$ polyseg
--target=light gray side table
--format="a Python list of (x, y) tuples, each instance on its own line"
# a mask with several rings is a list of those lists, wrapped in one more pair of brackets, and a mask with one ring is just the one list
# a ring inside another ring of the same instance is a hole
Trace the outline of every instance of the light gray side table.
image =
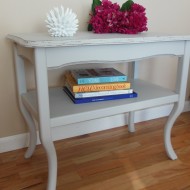
[[(144, 33), (137, 35), (107, 34), (95, 34), (88, 32), (79, 32), (73, 37), (51, 38), (46, 34), (12, 34), (7, 37), (12, 40), (14, 45), (14, 49), (15, 65), (17, 77), (17, 84), (20, 109), (28, 125), (30, 133), (30, 144), (25, 156), (27, 158), (31, 157), (35, 149), (37, 136), (36, 131), (36, 127), (33, 119), (38, 120), (40, 140), (46, 152), (48, 160), (48, 172), (49, 170), (47, 190), (56, 190), (57, 172), (57, 157), (56, 152), (51, 135), (51, 128), (73, 123), (124, 113), (129, 112), (129, 131), (134, 133), (134, 111), (167, 104), (172, 104), (174, 105), (165, 126), (164, 139), (166, 151), (169, 157), (173, 160), (177, 158), (171, 144), (171, 130), (174, 123), (184, 107), (188, 72), (190, 55), (190, 36), (161, 35), (152, 33)], [(63, 67), (67, 65), (76, 64), (83, 62), (87, 64), (100, 61), (106, 63), (127, 62), (131, 62), (132, 73), (128, 73), (132, 76), (133, 89), (139, 94), (138, 98), (113, 101), (100, 102), (75, 106), (60, 88), (48, 89), (48, 77), (47, 73), (48, 69)], [(179, 57), (177, 80), (175, 92), (170, 90), (138, 79), (135, 73), (135, 61), (137, 60), (160, 55), (171, 55)], [(34, 64), (35, 69), (36, 91), (28, 92), (26, 86), (24, 63), (24, 59), (28, 59), (30, 63)]]

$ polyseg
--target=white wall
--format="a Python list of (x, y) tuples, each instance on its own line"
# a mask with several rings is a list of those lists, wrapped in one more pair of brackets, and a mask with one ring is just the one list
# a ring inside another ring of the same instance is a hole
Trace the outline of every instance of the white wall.
[[(47, 12), (55, 6), (64, 5), (62, 6), (72, 8), (77, 13), (80, 24), (79, 30), (86, 30), (88, 20), (88, 16), (91, 5), (91, 0), (22, 0), (18, 1), (8, 0), (0, 0), (0, 92), (0, 138), (20, 134), (26, 132), (25, 123), (18, 109), (15, 84), (15, 77), (13, 59), (11, 44), (6, 38), (6, 34), (13, 33), (42, 32), (46, 32), (45, 24), (44, 22)], [(147, 11), (149, 31), (190, 34), (190, 24), (188, 23), (190, 18), (190, 13), (189, 9), (190, 5), (190, 1), (186, 0), (170, 0), (164, 1), (156, 0), (152, 1), (148, 0), (139, 0), (135, 3), (139, 3), (147, 8)], [(176, 69), (174, 64), (172, 63), (177, 61), (172, 58), (161, 58), (161, 64), (153, 64), (159, 60), (148, 60), (140, 66), (141, 68), (140, 76), (143, 78), (154, 81), (158, 84), (164, 82), (164, 85), (170, 88), (173, 88)], [(50, 82), (53, 86), (57, 81), (57, 76), (61, 73), (55, 72), (50, 74), (51, 77)], [(33, 72), (31, 67), (27, 67), (27, 71), (29, 75), (28, 80), (29, 85), (32, 87), (31, 77)], [(123, 0), (114, 1), (123, 4)], [(166, 61), (170, 63), (165, 66)], [(162, 72), (163, 76), (161, 78), (160, 76)], [(150, 66), (150, 61), (153, 62)], [(163, 71), (163, 66), (164, 68), (164, 74)]]

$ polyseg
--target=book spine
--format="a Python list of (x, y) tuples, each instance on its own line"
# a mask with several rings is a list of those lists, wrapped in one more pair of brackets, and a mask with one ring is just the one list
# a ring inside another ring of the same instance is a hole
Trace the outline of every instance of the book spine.
[(130, 89), (131, 86), (129, 82), (124, 82), (126, 83), (117, 83), (103, 84), (105, 83), (94, 85), (83, 85), (73, 86), (72, 90), (74, 91), (72, 92), (91, 92), (104, 91), (117, 90)]
[(96, 102), (104, 101), (115, 100), (123, 99), (136, 98), (138, 96), (136, 92), (132, 92), (134, 93), (124, 95), (120, 95), (104, 96), (100, 97), (88, 98), (84, 98), (74, 99), (74, 103), (77, 104), (85, 103)]
[(75, 76), (75, 78), (78, 84), (89, 84), (94, 83), (92, 84), (103, 83), (120, 82), (124, 82), (127, 81), (127, 76), (110, 76), (108, 77), (102, 77), (86, 78), (78, 78), (78, 80)]
[(74, 97), (77, 98), (84, 98), (91, 97), (106, 96), (111, 95), (126, 94), (133, 93), (133, 89), (129, 89), (125, 90), (121, 90), (107, 91), (89, 92), (73, 93)]

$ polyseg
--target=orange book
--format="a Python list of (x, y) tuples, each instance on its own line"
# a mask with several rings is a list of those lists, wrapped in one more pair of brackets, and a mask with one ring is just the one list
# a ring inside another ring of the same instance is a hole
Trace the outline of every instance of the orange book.
[(76, 80), (73, 78), (70, 72), (67, 72), (65, 75), (66, 81), (74, 93), (75, 92), (89, 92), (100, 91), (117, 90), (129, 89), (131, 86), (130, 82), (121, 82), (107, 83), (91, 84), (85, 84), (83, 85), (77, 84)]

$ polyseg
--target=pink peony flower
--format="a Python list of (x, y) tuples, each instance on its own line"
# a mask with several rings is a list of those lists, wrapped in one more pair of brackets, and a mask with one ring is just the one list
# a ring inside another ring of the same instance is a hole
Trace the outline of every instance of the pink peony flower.
[(95, 7), (95, 12), (91, 16), (89, 23), (90, 24), (92, 25), (92, 28), (95, 33), (115, 33), (132, 34), (136, 34), (140, 32), (146, 31), (148, 30), (147, 25), (147, 19), (144, 7), (138, 4), (134, 3), (131, 6), (130, 10), (126, 11), (120, 11), (120, 6), (116, 3), (112, 3), (111, 1), (107, 0), (102, 0), (102, 1), (101, 5)]
[(102, 4), (100, 6), (96, 6), (95, 10), (95, 14), (91, 16), (89, 23), (92, 24), (93, 29), (95, 33), (110, 33), (115, 32), (114, 28), (118, 23), (118, 16), (120, 7), (119, 6), (117, 3), (112, 4), (111, 1), (107, 0), (102, 0)]
[(142, 6), (138, 4), (134, 3), (131, 7), (131, 11), (130, 9), (128, 16), (129, 22), (130, 23), (129, 28), (135, 32), (136, 33), (146, 31), (148, 30), (147, 25), (147, 19), (145, 11), (145, 8)]

